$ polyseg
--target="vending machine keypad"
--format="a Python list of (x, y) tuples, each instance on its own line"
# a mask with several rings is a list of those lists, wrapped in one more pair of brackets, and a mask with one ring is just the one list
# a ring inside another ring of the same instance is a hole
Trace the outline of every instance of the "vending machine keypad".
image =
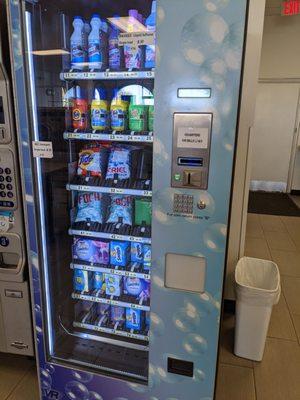
[(13, 209), (17, 206), (16, 193), (15, 187), (16, 188), (14, 172), (14, 160), (12, 152), (9, 149), (8, 151), (0, 150), (0, 209)]
[(182, 213), (189, 214), (193, 214), (194, 202), (194, 197), (189, 195), (174, 194), (174, 198), (173, 211), (176, 213)]

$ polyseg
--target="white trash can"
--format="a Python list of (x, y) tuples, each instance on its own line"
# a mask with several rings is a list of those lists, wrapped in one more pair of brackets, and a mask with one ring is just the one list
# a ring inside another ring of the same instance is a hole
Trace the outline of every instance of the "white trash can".
[(247, 257), (244, 257), (239, 260), (235, 272), (236, 293), (237, 297), (236, 306), (236, 318), (235, 337), (234, 354), (240, 357), (256, 361), (262, 361), (268, 329), (273, 305), (278, 303), (281, 294), (280, 275), (278, 267), (274, 262), (270, 261)]

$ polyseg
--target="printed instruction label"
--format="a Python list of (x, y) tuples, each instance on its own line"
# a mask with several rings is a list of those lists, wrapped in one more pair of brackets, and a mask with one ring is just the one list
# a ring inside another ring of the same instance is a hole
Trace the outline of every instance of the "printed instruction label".
[(182, 148), (207, 149), (208, 148), (209, 134), (209, 130), (208, 128), (186, 127), (181, 127), (179, 128), (178, 129), (178, 136), (177, 147)]
[(120, 33), (119, 38), (119, 46), (129, 45), (136, 49), (138, 46), (147, 45), (154, 45), (155, 43), (155, 32), (133, 32), (131, 33)]
[(53, 158), (53, 147), (52, 142), (38, 141), (34, 141), (32, 142), (33, 150), (33, 157), (36, 158)]
[(9, 226), (10, 220), (9, 216), (5, 215), (0, 215), (0, 232), (6, 232), (9, 230), (10, 224)]

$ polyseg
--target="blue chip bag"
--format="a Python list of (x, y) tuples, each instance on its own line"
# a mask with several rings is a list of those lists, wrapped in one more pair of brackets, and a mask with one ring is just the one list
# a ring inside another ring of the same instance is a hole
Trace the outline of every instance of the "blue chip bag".
[(104, 289), (103, 288), (105, 282), (104, 278), (104, 274), (101, 272), (94, 272), (93, 277), (93, 289), (98, 290)]
[(87, 292), (91, 291), (93, 287), (92, 284), (92, 274), (88, 271), (81, 270), (79, 269), (75, 269), (74, 272), (73, 280), (74, 290), (77, 291), (83, 292)]
[(76, 217), (75, 222), (89, 222), (87, 221), (94, 222), (103, 223), (103, 212), (102, 193), (93, 193), (85, 192), (78, 194), (77, 202), (77, 213)]
[(117, 296), (117, 297), (121, 296), (122, 292), (122, 277), (118, 275), (110, 274), (105, 274), (105, 283), (106, 295), (111, 296)]
[(121, 322), (125, 320), (125, 308), (117, 306), (111, 306), (111, 322), (115, 323), (117, 322)]
[(141, 243), (132, 242), (131, 245), (131, 260), (132, 262), (141, 263), (144, 261), (144, 245)]
[(126, 328), (130, 330), (132, 330), (131, 329), (140, 331), (142, 327), (142, 314), (141, 310), (137, 310), (128, 308), (126, 308)]
[(124, 195), (112, 195), (111, 200), (108, 219), (107, 220), (108, 223), (118, 223), (120, 218), (122, 219), (123, 224), (126, 224), (132, 226), (132, 213), (133, 209), (132, 204), (132, 196)]
[(130, 146), (114, 146), (111, 150), (108, 161), (108, 166), (106, 175), (106, 179), (114, 179), (115, 177), (119, 180), (125, 180), (131, 178), (131, 153), (134, 148)]
[(119, 266), (126, 267), (129, 261), (130, 255), (130, 244), (127, 242), (120, 242), (112, 241), (110, 244), (110, 264), (115, 266)]

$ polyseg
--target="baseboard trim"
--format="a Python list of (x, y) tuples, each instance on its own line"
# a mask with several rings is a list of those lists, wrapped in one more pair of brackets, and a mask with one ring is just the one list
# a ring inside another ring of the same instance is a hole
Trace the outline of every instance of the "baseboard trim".
[(291, 190), (291, 195), (298, 196), (300, 196), (300, 190)]

